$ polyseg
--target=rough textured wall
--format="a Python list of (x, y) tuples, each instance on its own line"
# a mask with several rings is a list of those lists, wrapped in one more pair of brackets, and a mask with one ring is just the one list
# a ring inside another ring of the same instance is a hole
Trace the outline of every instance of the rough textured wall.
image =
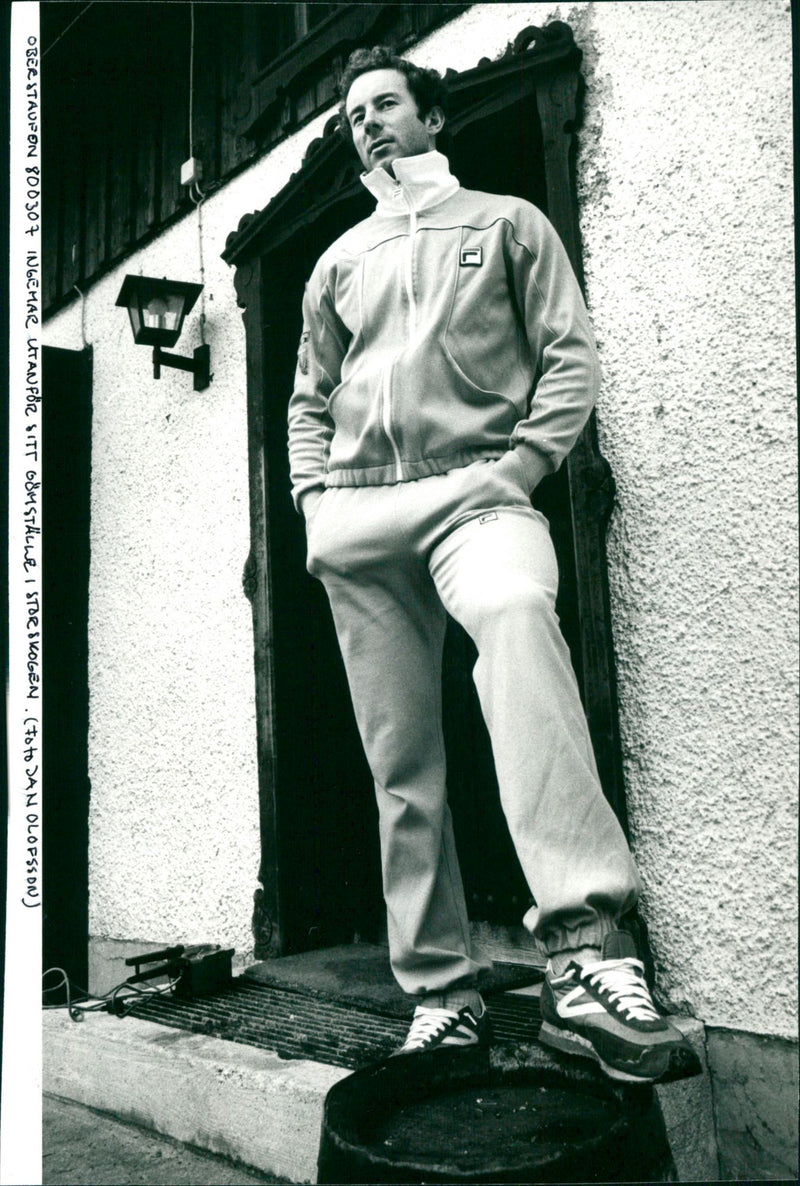
[(618, 503), (608, 538), (626, 775), (636, 854), (646, 887), (644, 906), (668, 994), (707, 1022), (784, 1035), (795, 1033), (796, 929), (796, 395), (793, 267), (790, 20), (787, 3), (601, 4), (586, 24), (588, 119), (581, 138), (580, 187), (587, 285), (604, 364), (605, 384), (599, 414), (601, 442), (618, 482)]
[(524, 25), (567, 19), (584, 51), (587, 99), (577, 167), (588, 298), (606, 375), (598, 411), (601, 443), (618, 482), (618, 503), (610, 529), (609, 556), (626, 779), (635, 849), (646, 889), (643, 904), (666, 995), (710, 1023), (786, 1035), (796, 1032), (796, 722), (797, 718), (796, 395), (793, 282), (791, 38), (789, 4), (781, 0), (475, 6), (460, 22), (433, 35), (413, 56), (425, 64), (468, 68), (482, 54), (493, 58)]
[[(206, 339), (210, 343), (213, 380), (205, 392), (195, 393), (191, 375), (164, 367), (160, 381), (153, 380), (150, 348), (134, 345), (126, 311), (114, 305), (125, 272), (200, 281), (199, 220), (193, 213), (90, 289), (85, 306), (85, 333), (94, 350), (90, 621), (90, 931), (93, 935), (156, 942), (222, 942), (252, 956), (251, 913), (260, 859), (251, 616), (240, 578), (249, 549), (245, 341), (230, 270), (218, 256), (243, 213), (262, 207), (297, 168), (307, 141), (320, 130), (319, 121), (205, 203), (201, 210), (205, 283)], [(81, 306), (78, 300), (47, 323), (45, 342), (71, 349), (81, 348)], [(200, 340), (198, 302), (174, 351), (189, 355)]]

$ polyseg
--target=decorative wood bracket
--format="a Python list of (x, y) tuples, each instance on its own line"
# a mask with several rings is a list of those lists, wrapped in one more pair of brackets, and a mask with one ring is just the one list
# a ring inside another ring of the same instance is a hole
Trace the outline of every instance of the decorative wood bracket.
[(242, 575), (242, 586), (244, 594), (252, 606), (257, 588), (257, 566), (255, 558), (251, 549), (245, 562)]
[(282, 954), (278, 940), (279, 929), (270, 909), (263, 888), (259, 887), (255, 891), (253, 897), (254, 904), (252, 919), (252, 931), (254, 938), (254, 955), (257, 960), (274, 958)]

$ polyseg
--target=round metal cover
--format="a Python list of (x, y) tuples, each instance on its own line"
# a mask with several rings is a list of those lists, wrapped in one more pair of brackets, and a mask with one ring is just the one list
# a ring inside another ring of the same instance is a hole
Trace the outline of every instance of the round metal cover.
[(672, 1161), (661, 1112), (651, 1087), (614, 1085), (590, 1064), (574, 1060), (557, 1061), (546, 1052), (534, 1053), (527, 1066), (514, 1065), (514, 1057), (504, 1060), (501, 1052), (475, 1054), (458, 1050), (388, 1058), (337, 1083), (328, 1094), (322, 1128), (318, 1179), (320, 1183), (561, 1182), (674, 1181)]

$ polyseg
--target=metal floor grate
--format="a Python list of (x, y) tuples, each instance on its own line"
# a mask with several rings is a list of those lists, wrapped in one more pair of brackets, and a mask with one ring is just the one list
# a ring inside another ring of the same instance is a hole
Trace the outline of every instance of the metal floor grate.
[(492, 1023), (494, 1041), (529, 1043), (537, 1040), (541, 1024), (540, 1002), (538, 996), (500, 993), (487, 1000), (487, 1005)]
[[(404, 1040), (409, 1021), (283, 989), (257, 984), (238, 977), (228, 989), (207, 996), (191, 998), (162, 996), (135, 1005), (132, 1015), (160, 1024), (275, 1051), (285, 1059), (309, 1059), (330, 1065), (353, 1069), (384, 1057)], [(503, 993), (492, 996), (487, 1002), (496, 1042), (531, 1042), (537, 1037), (540, 1025), (539, 1000), (534, 996)]]

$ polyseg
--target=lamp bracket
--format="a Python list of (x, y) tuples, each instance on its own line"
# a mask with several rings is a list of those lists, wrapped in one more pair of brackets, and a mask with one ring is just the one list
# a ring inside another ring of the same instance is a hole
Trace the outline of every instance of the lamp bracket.
[(207, 343), (195, 348), (192, 358), (174, 354), (165, 351), (158, 346), (154, 347), (153, 356), (153, 373), (155, 379), (160, 379), (161, 366), (166, 366), (186, 371), (194, 375), (194, 391), (203, 391), (211, 382), (210, 363), (210, 347)]

